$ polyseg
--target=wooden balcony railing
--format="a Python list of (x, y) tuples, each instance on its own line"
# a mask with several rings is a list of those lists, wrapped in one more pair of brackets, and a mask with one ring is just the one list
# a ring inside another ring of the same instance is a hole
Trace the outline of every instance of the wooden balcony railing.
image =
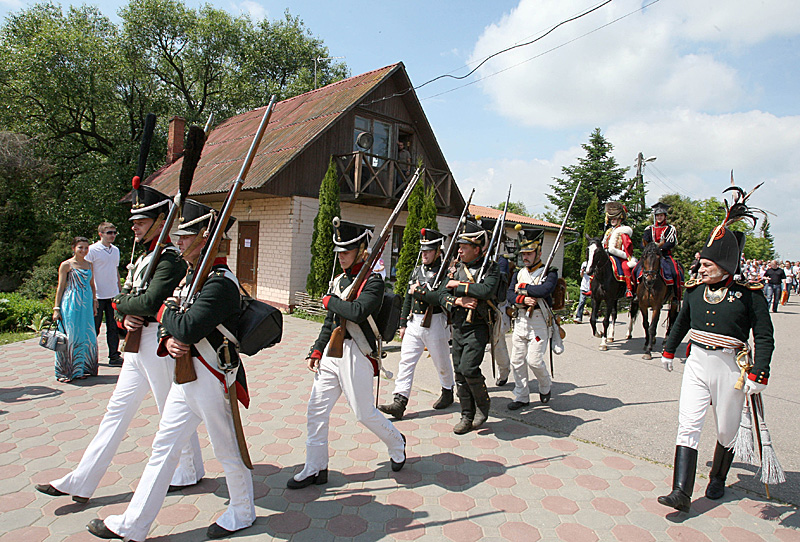
[[(347, 154), (334, 156), (339, 176), (342, 201), (362, 202), (389, 206), (399, 199), (416, 169), (416, 165), (400, 163), (396, 160), (362, 152), (355, 152)], [(436, 204), (439, 209), (449, 207), (451, 198), (453, 178), (449, 171), (426, 168), (422, 181), (427, 186), (434, 186), (436, 194)]]

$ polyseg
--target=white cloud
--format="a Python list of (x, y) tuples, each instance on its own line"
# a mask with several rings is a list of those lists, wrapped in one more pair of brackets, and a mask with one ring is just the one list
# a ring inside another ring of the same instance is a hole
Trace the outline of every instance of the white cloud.
[(251, 0), (244, 0), (240, 2), (232, 2), (232, 11), (248, 15), (252, 21), (259, 22), (267, 18), (269, 14), (267, 8), (258, 2)]

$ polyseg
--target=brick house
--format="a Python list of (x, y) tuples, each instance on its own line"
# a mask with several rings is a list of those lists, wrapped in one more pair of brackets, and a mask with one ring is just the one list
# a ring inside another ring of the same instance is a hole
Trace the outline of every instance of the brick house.
[[(296, 305), (296, 293), (304, 291), (310, 264), (310, 247), (321, 182), (333, 156), (339, 175), (343, 219), (382, 227), (411, 177), (418, 158), (426, 164), (424, 183), (435, 186), (439, 228), (451, 233), (465, 203), (401, 62), (341, 81), (277, 103), (232, 214), (238, 219), (230, 234), (233, 240), (228, 263), (251, 295), (286, 309)], [(232, 181), (236, 179), (264, 111), (263, 107), (225, 120), (210, 131), (194, 179), (190, 197), (220, 209)], [(176, 116), (169, 124), (167, 163), (147, 179), (146, 183), (168, 195), (177, 192), (183, 147), (184, 121)], [(382, 256), (388, 271), (393, 273), (407, 213), (402, 212)], [(402, 142), (410, 154), (400, 154), (398, 142)]]

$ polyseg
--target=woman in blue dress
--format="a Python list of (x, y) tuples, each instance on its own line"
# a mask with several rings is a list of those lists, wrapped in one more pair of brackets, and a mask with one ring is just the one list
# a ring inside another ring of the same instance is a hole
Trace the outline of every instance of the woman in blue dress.
[(59, 278), (52, 321), (60, 320), (59, 329), (65, 332), (68, 338), (68, 350), (56, 352), (55, 372), (58, 382), (69, 382), (74, 379), (81, 379), (98, 374), (98, 350), (94, 322), (97, 305), (94, 281), (92, 279), (92, 264), (85, 259), (89, 249), (89, 240), (84, 237), (76, 237), (72, 242), (73, 257), (61, 263), (59, 270)]

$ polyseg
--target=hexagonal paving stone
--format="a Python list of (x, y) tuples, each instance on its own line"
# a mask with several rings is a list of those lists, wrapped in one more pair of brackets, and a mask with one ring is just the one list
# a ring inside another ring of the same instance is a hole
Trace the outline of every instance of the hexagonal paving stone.
[(629, 507), (624, 503), (616, 499), (605, 497), (600, 497), (591, 501), (592, 506), (598, 511), (611, 516), (623, 516), (629, 513), (630, 511)]
[(329, 532), (335, 536), (340, 537), (355, 537), (367, 530), (368, 524), (366, 520), (356, 515), (341, 515), (331, 519), (327, 522), (326, 527)]
[(763, 542), (764, 540), (761, 536), (746, 530), (740, 527), (727, 526), (720, 529), (720, 533), (728, 542)]
[(469, 520), (456, 520), (446, 524), (441, 528), (445, 536), (456, 542), (476, 542), (482, 539), (484, 535), (481, 527), (475, 523)]
[(387, 498), (387, 503), (410, 509), (414, 509), (422, 506), (424, 499), (413, 491), (407, 490), (398, 490), (391, 493)]
[(491, 504), (498, 510), (508, 513), (520, 513), (527, 509), (528, 507), (527, 503), (522, 499), (511, 495), (498, 495), (490, 499)]
[(167, 525), (176, 526), (189, 522), (195, 518), (199, 512), (196, 506), (189, 504), (183, 504), (179, 503), (172, 505), (163, 507), (159, 513), (157, 519), (159, 523)]
[(559, 496), (548, 496), (541, 500), (542, 507), (554, 513), (561, 515), (568, 515), (576, 513), (579, 509), (579, 507), (575, 501)]
[(269, 527), (277, 533), (292, 534), (302, 531), (308, 528), (311, 521), (309, 517), (304, 513), (296, 511), (288, 511), (275, 514), (268, 518)]
[(385, 532), (397, 540), (415, 540), (425, 535), (426, 531), (424, 524), (415, 519), (404, 517), (398, 517), (387, 522)]
[(655, 539), (650, 532), (640, 527), (632, 525), (616, 525), (611, 530), (612, 533), (619, 542), (655, 542)]
[(669, 537), (678, 542), (711, 542), (707, 536), (701, 532), (693, 528), (686, 526), (670, 526), (666, 531)]
[(461, 493), (449, 493), (439, 498), (439, 503), (444, 507), (454, 512), (462, 512), (470, 510), (475, 507), (475, 499)]
[(564, 523), (556, 527), (556, 532), (561, 540), (568, 542), (595, 542), (599, 540), (597, 534), (591, 529), (582, 525), (571, 523)]

